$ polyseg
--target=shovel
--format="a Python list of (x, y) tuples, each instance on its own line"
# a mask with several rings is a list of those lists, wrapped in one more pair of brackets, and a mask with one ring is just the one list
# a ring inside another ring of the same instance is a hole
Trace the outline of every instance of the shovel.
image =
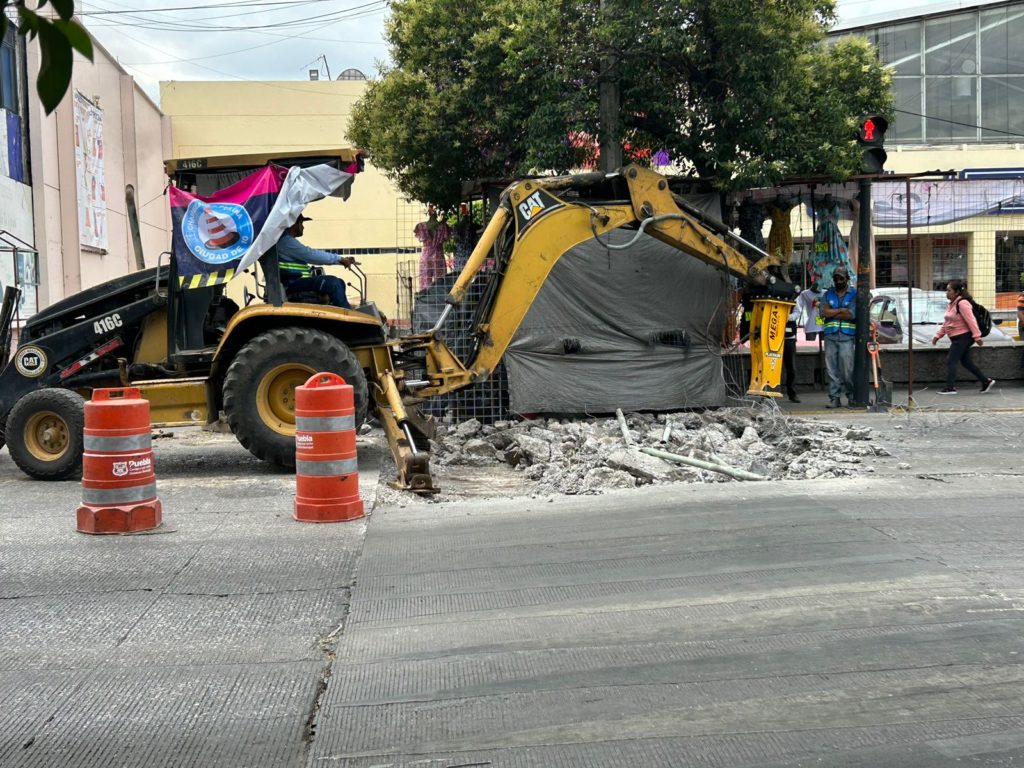
[(872, 369), (874, 393), (873, 401), (869, 408), (870, 412), (887, 412), (892, 404), (892, 383), (881, 377), (881, 364), (878, 356), (879, 350), (877, 339), (877, 326), (873, 322), (871, 331), (872, 339), (867, 344), (872, 363)]

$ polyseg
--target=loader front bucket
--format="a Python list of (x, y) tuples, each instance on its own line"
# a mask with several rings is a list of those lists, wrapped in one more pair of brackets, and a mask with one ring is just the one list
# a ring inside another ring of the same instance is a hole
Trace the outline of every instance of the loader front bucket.
[(794, 302), (771, 299), (755, 299), (750, 329), (751, 379), (747, 394), (771, 397), (781, 397), (780, 387), (783, 365), (783, 352), (786, 322), (794, 306)]

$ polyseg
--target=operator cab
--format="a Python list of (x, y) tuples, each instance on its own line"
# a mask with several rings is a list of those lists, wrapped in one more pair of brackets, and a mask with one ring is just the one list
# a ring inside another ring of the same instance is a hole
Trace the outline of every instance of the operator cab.
[[(169, 363), (184, 367), (208, 365), (213, 359), (219, 342), (230, 319), (241, 308), (256, 300), (275, 306), (291, 303), (325, 304), (323, 298), (315, 294), (287, 297), (281, 282), (276, 247), (271, 247), (247, 272), (240, 295), (229, 297), (225, 282), (210, 286), (184, 285), (175, 260), (171, 255), (168, 285), (167, 347)], [(173, 159), (165, 163), (166, 174), (176, 187), (197, 196), (208, 197), (238, 182), (253, 172), (269, 165), (305, 168), (320, 165), (328, 165), (340, 170), (353, 169), (362, 170), (362, 156), (355, 149), (340, 149), (301, 151), (282, 156), (269, 153), (231, 156)], [(366, 301), (366, 274), (357, 269), (357, 287), (349, 283), (359, 295), (358, 310), (379, 318), (376, 308)], [(204, 282), (193, 277), (194, 284)]]

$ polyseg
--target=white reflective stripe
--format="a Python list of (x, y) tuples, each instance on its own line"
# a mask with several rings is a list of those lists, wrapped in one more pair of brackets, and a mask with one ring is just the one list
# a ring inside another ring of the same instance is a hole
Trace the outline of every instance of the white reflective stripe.
[(82, 488), (82, 502), (88, 504), (118, 504), (138, 502), (155, 499), (156, 495), (156, 483), (152, 482), (143, 486), (130, 487), (113, 489), (102, 489)]
[(84, 435), (84, 451), (112, 452), (132, 450), (147, 449), (151, 447), (151, 433), (147, 431), (143, 434), (122, 437), (110, 436), (104, 436)]
[(355, 429), (355, 419), (354, 415), (345, 415), (347, 416), (325, 417), (296, 417), (296, 431), (307, 432), (335, 432)]
[(357, 458), (332, 461), (319, 461), (297, 460), (296, 465), (296, 474), (307, 476), (335, 476), (352, 474), (357, 472)]

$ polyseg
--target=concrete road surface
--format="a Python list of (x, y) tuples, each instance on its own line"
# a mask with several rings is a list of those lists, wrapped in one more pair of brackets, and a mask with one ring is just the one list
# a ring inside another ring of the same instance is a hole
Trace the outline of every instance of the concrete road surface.
[[(156, 446), (167, 526), (148, 537), (88, 537), (72, 531), (77, 485), (32, 483), (16, 473), (5, 450), (0, 458), (0, 766), (418, 766), (917, 766), (1014, 765), (1024, 761), (1024, 509), (1019, 458), (1024, 450), (1024, 416), (1017, 413), (918, 413), (902, 416), (840, 414), (829, 418), (874, 426), (892, 458), (878, 458), (856, 479), (657, 487), (594, 497), (530, 497), (503, 485), (501, 499), (378, 507), (367, 522), (312, 527), (290, 521), (291, 479), (259, 466), (228, 440)], [(368, 447), (360, 456), (369, 502), (378, 454)]]

